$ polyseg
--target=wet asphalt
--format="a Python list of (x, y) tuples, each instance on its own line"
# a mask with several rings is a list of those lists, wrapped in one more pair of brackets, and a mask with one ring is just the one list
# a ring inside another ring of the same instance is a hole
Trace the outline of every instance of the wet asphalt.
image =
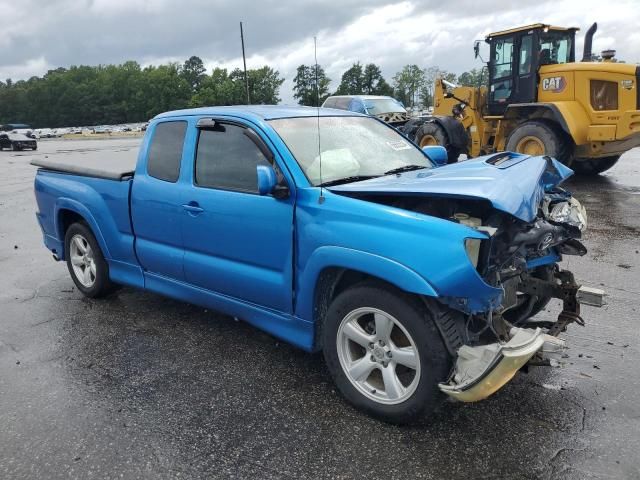
[[(114, 149), (140, 142), (136, 139), (89, 141), (42, 140), (38, 152), (0, 152), (0, 444), (0, 478), (253, 478), (500, 479), (640, 479), (640, 306), (640, 150), (628, 152), (612, 170), (594, 179), (570, 181), (568, 185), (586, 206), (590, 224), (585, 243), (590, 251), (584, 258), (566, 257), (564, 264), (574, 271), (579, 282), (607, 290), (609, 304), (601, 309), (582, 307), (587, 327), (571, 326), (564, 335), (570, 345), (561, 368), (537, 368), (519, 376), (490, 399), (476, 404), (445, 403), (434, 416), (408, 427), (391, 426), (367, 417), (346, 404), (334, 388), (320, 355), (307, 354), (230, 317), (127, 287), (104, 300), (87, 300), (75, 289), (64, 264), (54, 262), (44, 246), (34, 214), (35, 204), (32, 186), (35, 169), (28, 164), (33, 155), (54, 155), (57, 150)], [(551, 319), (558, 313), (558, 304), (552, 303), (540, 316)]]

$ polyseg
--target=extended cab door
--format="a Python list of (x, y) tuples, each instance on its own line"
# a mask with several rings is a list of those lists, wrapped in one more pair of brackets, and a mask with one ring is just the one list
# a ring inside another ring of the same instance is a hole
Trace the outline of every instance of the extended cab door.
[(188, 122), (184, 120), (173, 120), (156, 123), (152, 128), (150, 142), (140, 154), (140, 161), (134, 177), (131, 196), (131, 212), (133, 227), (136, 237), (136, 254), (141, 265), (146, 271), (178, 280), (184, 280), (183, 261), (184, 254), (181, 231), (181, 221), (184, 214), (182, 197), (184, 184), (180, 182), (181, 173), (186, 176), (181, 167)]
[[(199, 129), (195, 150), (192, 185), (185, 200), (190, 209), (184, 212), (182, 219), (185, 254), (184, 267), (187, 282), (208, 290), (282, 312), (291, 312), (292, 304), (293, 220), (294, 192), (287, 199), (277, 199), (270, 195), (260, 196), (257, 190), (257, 165), (268, 165), (269, 161), (246, 134), (250, 127), (240, 122), (216, 119), (214, 126)], [(276, 166), (282, 171), (278, 156), (274, 151)]]

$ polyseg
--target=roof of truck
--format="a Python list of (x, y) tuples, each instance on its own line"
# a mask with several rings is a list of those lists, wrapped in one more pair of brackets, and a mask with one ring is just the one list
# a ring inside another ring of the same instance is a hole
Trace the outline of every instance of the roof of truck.
[(262, 105), (242, 105), (238, 106), (205, 107), (172, 111), (159, 114), (153, 118), (157, 119), (181, 116), (222, 115), (236, 116), (241, 117), (257, 117), (264, 120), (269, 120), (283, 118), (322, 116), (352, 116), (357, 114), (349, 111), (300, 106)]
[(540, 23), (534, 24), (518, 27), (491, 33), (486, 36), (486, 39), (489, 39), (493, 37), (505, 35), (527, 30), (542, 29), (550, 30), (555, 31), (578, 31), (580, 28), (572, 27), (564, 27), (554, 26), (546, 24)]

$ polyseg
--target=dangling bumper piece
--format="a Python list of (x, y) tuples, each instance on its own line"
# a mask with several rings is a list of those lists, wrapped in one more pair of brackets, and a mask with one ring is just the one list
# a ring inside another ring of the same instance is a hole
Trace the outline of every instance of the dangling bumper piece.
[(464, 346), (459, 349), (454, 375), (449, 383), (438, 385), (441, 391), (458, 400), (466, 402), (478, 401), (488, 397), (510, 381), (520, 368), (525, 365), (534, 354), (541, 350), (558, 351), (564, 347), (564, 342), (557, 338), (543, 333), (541, 329), (523, 329), (514, 327), (510, 330), (511, 339), (504, 344), (497, 343), (474, 347)]

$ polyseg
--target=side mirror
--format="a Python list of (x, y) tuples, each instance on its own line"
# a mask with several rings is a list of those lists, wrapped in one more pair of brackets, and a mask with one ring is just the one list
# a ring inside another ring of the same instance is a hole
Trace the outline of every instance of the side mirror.
[(479, 54), (480, 44), (480, 40), (476, 40), (474, 43), (474, 58), (478, 58)]
[(434, 146), (426, 146), (422, 148), (423, 153), (433, 162), (438, 166), (445, 166), (448, 162), (448, 154), (446, 148), (441, 146)]
[(274, 168), (269, 165), (257, 165), (257, 181), (258, 193), (263, 196), (271, 194), (275, 199), (283, 199), (289, 197), (289, 189), (284, 180), (280, 181), (278, 180), (278, 176)]
[(273, 192), (277, 184), (277, 177), (274, 169), (270, 166), (262, 165), (257, 165), (257, 181), (258, 193), (261, 195), (267, 195)]

